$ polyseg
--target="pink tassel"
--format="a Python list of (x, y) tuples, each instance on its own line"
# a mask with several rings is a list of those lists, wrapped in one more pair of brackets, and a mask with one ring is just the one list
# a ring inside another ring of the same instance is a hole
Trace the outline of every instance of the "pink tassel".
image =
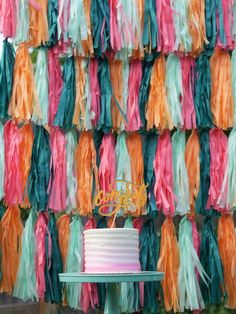
[(210, 166), (210, 187), (208, 192), (209, 196), (206, 208), (210, 208), (211, 207), (215, 209), (220, 212), (224, 212), (227, 208), (222, 208), (218, 202), (218, 200), (221, 194), (221, 190), (227, 163), (227, 156), (228, 138), (221, 129), (214, 128), (210, 130), (209, 134), (210, 148), (211, 161)]
[(64, 46), (67, 44), (68, 40), (68, 25), (70, 14), (70, 0), (58, 0), (58, 39), (62, 40), (60, 42), (61, 47), (62, 46)]
[(141, 118), (140, 118), (138, 102), (139, 95), (139, 91), (142, 78), (142, 66), (141, 61), (137, 60), (132, 60), (130, 63), (130, 67), (128, 85), (128, 90), (129, 94), (128, 98), (127, 115), (128, 123), (127, 127), (127, 131), (135, 131), (139, 130), (142, 125)]
[(2, 33), (4, 38), (5, 38), (9, 37), (14, 38), (16, 34), (16, 14), (17, 10), (16, 5), (17, 2), (14, 0), (1, 0), (0, 3), (0, 33)]
[(95, 127), (96, 127), (100, 116), (100, 88), (97, 74), (98, 72), (98, 62), (97, 60), (93, 58), (94, 59), (90, 59), (89, 66), (90, 87), (91, 99), (91, 110), (94, 114), (94, 118), (92, 120), (92, 126)]
[(4, 132), (5, 154), (5, 161), (4, 184), (4, 202), (8, 205), (13, 205), (20, 204), (22, 201), (23, 194), (21, 178), (19, 148), (22, 137), (20, 130), (16, 124), (10, 119), (4, 126)]
[(156, 0), (157, 21), (158, 25), (158, 45), (157, 50), (160, 51), (165, 54), (174, 51), (175, 39), (175, 30), (173, 20), (173, 11), (171, 7), (171, 0)]
[(175, 209), (174, 204), (174, 200), (175, 198), (173, 190), (173, 177), (172, 154), (172, 147), (170, 133), (167, 129), (163, 134), (159, 135), (158, 144), (154, 161), (154, 168), (156, 180), (154, 187), (154, 193), (158, 209), (163, 211), (164, 215), (169, 216), (174, 216)]
[(49, 83), (49, 97), (48, 118), (48, 122), (49, 126), (53, 126), (54, 119), (57, 112), (59, 102), (63, 85), (62, 74), (58, 56), (57, 53), (55, 53), (54, 49), (49, 49), (48, 56), (48, 61)]
[(195, 62), (193, 58), (191, 57), (183, 57), (181, 58), (180, 59), (181, 63), (182, 79), (183, 92), (182, 111), (182, 115), (184, 122), (184, 129), (189, 129), (196, 128), (196, 115), (194, 105), (193, 97), (194, 77), (194, 68)]
[[(115, 183), (116, 173), (116, 166), (115, 145), (115, 139), (113, 135), (111, 134), (105, 134), (103, 138), (102, 143), (100, 147), (100, 160), (99, 173), (99, 177), (100, 189), (107, 193), (110, 191), (111, 187), (112, 184)], [(109, 209), (108, 207), (104, 208), (103, 212), (107, 213)]]
[(67, 187), (66, 164), (66, 139), (65, 134), (61, 131), (59, 127), (52, 127), (50, 135), (50, 139), (51, 155), (50, 166), (53, 171), (51, 171), (50, 182), (49, 181), (48, 193), (50, 192), (49, 198), (49, 202), (48, 207), (55, 212), (62, 211), (66, 209), (66, 195)]
[(111, 46), (113, 50), (118, 51), (121, 49), (121, 35), (118, 28), (117, 17), (117, 8), (119, 4), (119, 0), (111, 0), (109, 1), (110, 9), (110, 40)]
[[(221, 42), (219, 35), (219, 31), (218, 30), (217, 42), (217, 46), (221, 47), (219, 48), (224, 48), (233, 49), (234, 47), (233, 42), (231, 36), (231, 29), (233, 26), (233, 13), (234, 7), (233, 9), (234, 3), (233, 1), (226, 0), (222, 0), (222, 11), (223, 15), (224, 31), (226, 40), (226, 44)], [(219, 29), (219, 17), (217, 20), (218, 27)]]
[[(82, 284), (81, 299), (81, 307), (83, 312), (87, 313), (89, 308), (91, 302), (91, 304), (92, 308), (95, 309), (95, 306), (98, 305), (98, 296), (97, 285), (93, 283), (84, 283)], [(94, 218), (90, 218), (86, 223), (84, 229), (84, 230), (95, 229), (96, 229), (96, 222)]]
[(49, 248), (49, 256), (51, 256), (51, 239), (49, 231), (47, 226), (47, 222), (48, 220), (44, 213), (40, 213), (38, 217), (37, 221), (35, 225), (36, 247), (36, 255), (35, 259), (36, 271), (36, 282), (39, 299), (43, 300), (44, 298), (44, 294), (46, 290), (45, 277), (44, 273), (46, 261), (46, 256), (45, 241), (46, 233), (48, 236)]

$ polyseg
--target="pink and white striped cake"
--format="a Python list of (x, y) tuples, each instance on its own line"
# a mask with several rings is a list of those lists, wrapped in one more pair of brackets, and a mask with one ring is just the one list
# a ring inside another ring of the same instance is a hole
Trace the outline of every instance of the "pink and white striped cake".
[(140, 271), (139, 254), (139, 249), (138, 230), (131, 228), (106, 228), (102, 229), (91, 229), (84, 231), (84, 243), (85, 273), (132, 273)]

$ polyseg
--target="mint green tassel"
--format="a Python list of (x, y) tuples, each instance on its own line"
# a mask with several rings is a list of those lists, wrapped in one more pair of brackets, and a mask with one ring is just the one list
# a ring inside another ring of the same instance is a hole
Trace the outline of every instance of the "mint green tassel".
[(181, 106), (181, 96), (183, 95), (182, 84), (182, 77), (181, 66), (179, 58), (175, 55), (173, 54), (169, 54), (167, 59), (166, 68), (166, 80), (165, 84), (166, 86), (167, 98), (171, 115), (172, 116), (172, 120), (175, 127), (180, 128), (183, 126), (182, 110)]
[(205, 281), (210, 279), (205, 272), (200, 262), (197, 254), (194, 247), (192, 233), (192, 225), (190, 221), (185, 216), (181, 221), (179, 225), (179, 237), (180, 259), (180, 264), (178, 276), (179, 290), (179, 298), (180, 312), (184, 312), (184, 309), (197, 310), (204, 309), (205, 307), (198, 280), (196, 272), (198, 272), (203, 282), (207, 285), (207, 281)]
[(34, 226), (37, 219), (37, 215), (36, 210), (32, 208), (30, 212), (29, 216), (26, 222), (22, 238), (22, 251), (19, 263), (17, 277), (13, 293), (13, 296), (22, 299), (23, 301), (32, 300), (38, 300), (38, 297), (36, 285), (36, 277), (35, 260), (36, 240), (34, 230)]
[(47, 53), (45, 49), (41, 47), (38, 51), (35, 74), (36, 89), (37, 95), (36, 101), (33, 114), (32, 119), (36, 124), (42, 125), (46, 125), (48, 122), (48, 106), (49, 102), (48, 95), (48, 72), (47, 57)]
[(181, 215), (185, 214), (190, 210), (189, 199), (189, 184), (187, 171), (185, 161), (185, 132), (178, 131), (173, 134), (172, 138), (173, 156), (172, 154), (173, 159), (174, 181), (174, 191), (176, 198), (177, 198), (175, 202), (176, 208), (176, 213)]
[(4, 194), (4, 174), (5, 156), (4, 139), (4, 130), (3, 125), (0, 121), (0, 200), (3, 198)]
[[(83, 268), (83, 231), (84, 229), (81, 220), (78, 216), (74, 216), (72, 221), (70, 225), (70, 236), (69, 243), (67, 260), (66, 265), (66, 272), (82, 272)], [(81, 291), (82, 283), (66, 283), (66, 295), (67, 301), (69, 306), (75, 309), (81, 309), (80, 303)]]
[(17, 19), (17, 25), (15, 41), (17, 43), (28, 41), (29, 37), (29, 0), (18, 0)]

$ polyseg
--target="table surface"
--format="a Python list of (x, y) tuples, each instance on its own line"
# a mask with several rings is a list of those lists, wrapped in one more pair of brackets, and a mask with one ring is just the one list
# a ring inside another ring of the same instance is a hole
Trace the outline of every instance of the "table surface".
[(164, 273), (155, 271), (141, 271), (143, 272), (133, 273), (126, 273), (122, 274), (118, 273), (108, 273), (96, 274), (80, 272), (76, 273), (63, 273), (59, 274), (59, 278), (61, 282), (74, 283), (85, 283), (83, 282), (92, 283), (108, 283), (131, 282), (142, 282), (161, 281), (164, 277)]

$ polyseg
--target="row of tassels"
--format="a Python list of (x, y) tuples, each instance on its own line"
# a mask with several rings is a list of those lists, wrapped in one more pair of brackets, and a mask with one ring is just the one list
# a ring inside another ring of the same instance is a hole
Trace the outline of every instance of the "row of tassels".
[(76, 48), (80, 55), (99, 55), (111, 51), (117, 52), (118, 57), (137, 56), (143, 57), (144, 51), (161, 51), (165, 53), (179, 51), (197, 55), (206, 47), (211, 49), (215, 46), (231, 49), (235, 47), (236, 29), (236, 11), (233, 1), (173, 0), (158, 0), (154, 1), (146, 0), (88, 0), (66, 1), (51, 0), (47, 1), (42, 0), (34, 1), (20, 0), (16, 4), (15, 0), (3, 1), (0, 7), (0, 31), (4, 37), (12, 37), (16, 43), (26, 42), (31, 46), (35, 47), (43, 45), (52, 46), (58, 43), (65, 48), (70, 45)]
[[(0, 122), (0, 197), (7, 206), (16, 205), (26, 208), (32, 206), (41, 211), (50, 209), (56, 212), (78, 209), (81, 215), (92, 215), (95, 208), (94, 197), (101, 190), (109, 194), (112, 184), (120, 180), (127, 181), (137, 185), (147, 184), (147, 206), (132, 209), (132, 215), (140, 215), (159, 210), (167, 216), (182, 215), (191, 211), (203, 214), (209, 213), (212, 208), (221, 213), (236, 209), (236, 184), (235, 180), (236, 166), (236, 128), (232, 128), (228, 138), (221, 129), (214, 128), (209, 130), (192, 131), (186, 142), (186, 133), (182, 131), (175, 131), (172, 136), (168, 130), (161, 134), (147, 133), (143, 135), (136, 133), (106, 134), (96, 131), (85, 131), (78, 133), (74, 130), (65, 131), (57, 127), (52, 127), (49, 134), (44, 127), (30, 124), (19, 126), (10, 120), (3, 126)], [(117, 182), (117, 191), (124, 190), (125, 186)]]
[[(161, 285), (153, 282), (142, 284), (122, 283), (120, 287), (120, 306), (123, 312), (135, 312), (143, 308), (145, 313), (156, 313), (160, 298), (163, 302), (166, 311), (182, 312), (186, 309), (195, 310), (203, 310), (206, 304), (218, 304), (226, 301), (226, 306), (230, 308), (236, 308), (236, 235), (232, 215), (224, 215), (219, 219), (218, 232), (218, 237), (216, 237), (211, 216), (206, 217), (200, 238), (195, 221), (186, 217), (182, 218), (179, 225), (179, 233), (178, 240), (172, 218), (166, 218), (161, 228), (161, 239), (160, 243), (154, 225), (154, 221), (149, 219), (145, 223), (139, 217), (133, 221), (127, 219), (124, 227), (133, 227), (138, 228), (140, 236), (140, 263), (143, 271), (150, 271), (157, 270), (166, 273)], [(19, 209), (15, 207), (8, 207), (1, 220), (0, 228), (2, 256), (2, 266), (1, 291), (9, 293), (25, 301), (43, 299), (47, 302), (63, 303), (73, 308), (87, 312), (90, 306), (94, 308), (104, 306), (106, 290), (103, 284), (67, 284), (63, 285), (59, 282), (58, 275), (61, 271), (72, 272), (80, 272), (84, 270), (83, 259), (83, 230), (94, 228), (107, 228), (106, 220), (102, 217), (96, 225), (95, 219), (89, 219), (83, 228), (81, 220), (77, 215), (71, 220), (67, 214), (61, 216), (56, 220), (53, 214), (38, 213), (32, 208), (23, 230)]]
[(62, 73), (58, 53), (53, 49), (39, 48), (34, 72), (30, 55), (25, 44), (21, 44), (16, 51), (16, 58), (12, 45), (5, 39), (0, 64), (0, 87), (2, 91), (0, 98), (0, 118), (7, 118), (11, 117), (20, 121), (31, 120), (40, 125), (58, 126), (70, 129), (74, 125), (80, 130), (87, 130), (95, 128), (103, 130), (104, 132), (125, 130), (130, 131), (159, 129), (160, 130), (177, 128), (182, 129), (192, 129), (197, 127), (210, 128), (215, 126), (226, 129), (236, 125), (236, 49), (232, 53), (231, 59), (227, 51), (216, 49), (210, 59), (204, 52), (196, 59), (184, 56), (180, 57), (174, 54), (169, 54), (166, 60), (164, 55), (152, 55), (142, 61), (138, 60), (124, 61), (109, 59), (86, 59), (72, 56), (66, 58)]

